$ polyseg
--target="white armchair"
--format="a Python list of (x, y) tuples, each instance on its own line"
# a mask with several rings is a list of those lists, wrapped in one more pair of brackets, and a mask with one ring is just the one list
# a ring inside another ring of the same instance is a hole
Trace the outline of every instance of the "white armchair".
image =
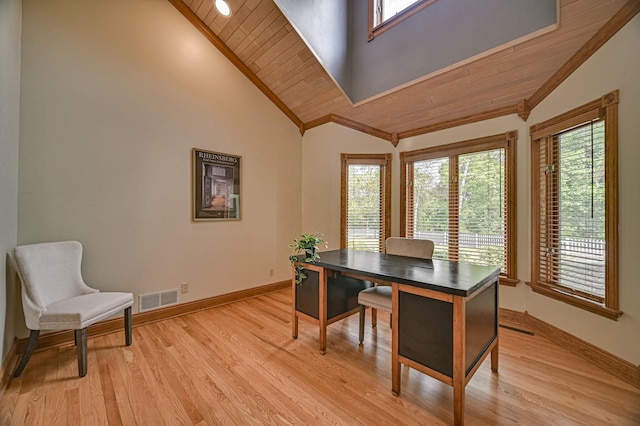
[(77, 347), (79, 377), (84, 377), (87, 372), (87, 327), (95, 323), (124, 310), (124, 323), (126, 346), (132, 345), (132, 331), (131, 312), (133, 301), (133, 293), (115, 292), (101, 292), (86, 285), (81, 274), (82, 244), (76, 241), (65, 241), (18, 246), (12, 251), (11, 256), (22, 285), (22, 299), (26, 325), (31, 331), (26, 350), (13, 373), (13, 377), (18, 377), (24, 369), (36, 345), (40, 330), (75, 330), (75, 343)]

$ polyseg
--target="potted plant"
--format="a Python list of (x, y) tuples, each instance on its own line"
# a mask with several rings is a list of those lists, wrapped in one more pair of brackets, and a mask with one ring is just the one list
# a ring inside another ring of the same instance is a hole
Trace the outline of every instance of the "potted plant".
[(292, 243), (288, 245), (292, 250), (290, 258), (291, 264), (295, 271), (295, 283), (300, 285), (307, 276), (304, 272), (304, 266), (300, 263), (311, 263), (321, 258), (319, 257), (318, 250), (320, 245), (324, 245), (328, 249), (328, 243), (324, 240), (324, 236), (320, 233), (317, 232), (312, 234), (302, 234), (299, 239), (294, 239)]

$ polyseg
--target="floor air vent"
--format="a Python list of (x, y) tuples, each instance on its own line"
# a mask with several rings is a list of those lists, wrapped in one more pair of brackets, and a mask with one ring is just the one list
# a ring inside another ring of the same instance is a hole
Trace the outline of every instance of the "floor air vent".
[(179, 302), (178, 289), (169, 290), (160, 292), (143, 294), (139, 295), (139, 307), (138, 311), (141, 312), (150, 310), (165, 306), (177, 304)]

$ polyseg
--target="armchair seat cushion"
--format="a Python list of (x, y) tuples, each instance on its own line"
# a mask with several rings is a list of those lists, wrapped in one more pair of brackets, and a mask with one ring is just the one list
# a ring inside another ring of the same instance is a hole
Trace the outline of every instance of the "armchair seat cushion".
[(39, 317), (39, 329), (44, 330), (77, 329), (81, 329), (117, 313), (133, 304), (133, 297), (132, 293), (117, 292), (97, 292), (69, 298), (54, 302), (46, 306), (46, 311)]

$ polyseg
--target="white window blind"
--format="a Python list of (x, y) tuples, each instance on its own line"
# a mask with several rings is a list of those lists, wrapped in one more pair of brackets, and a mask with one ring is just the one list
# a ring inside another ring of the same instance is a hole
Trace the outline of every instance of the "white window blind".
[(434, 258), (446, 259), (481, 265), (488, 265), (500, 267), (503, 273), (507, 275), (507, 225), (506, 221), (507, 205), (505, 148), (497, 149), (413, 162), (412, 181), (408, 193), (410, 198), (408, 204), (412, 210), (407, 222), (407, 235), (413, 238), (433, 240), (435, 245)]
[(501, 267), (502, 271), (506, 271), (506, 232), (505, 155), (504, 148), (489, 151), (460, 155), (458, 161), (458, 224), (459, 230), (458, 241), (459, 253), (458, 257), (459, 261), (481, 265), (493, 265)]
[(383, 167), (379, 165), (371, 165), (349, 164), (347, 170), (347, 248), (380, 252), (384, 242), (384, 226), (382, 198), (383, 176)]
[(605, 206), (605, 131), (604, 120), (597, 120), (546, 138), (540, 143), (538, 176), (540, 192), (539, 279), (542, 283), (564, 287), (584, 297), (599, 301), (604, 300), (606, 281)]
[(443, 259), (449, 259), (449, 190), (449, 158), (440, 158), (431, 160), (419, 161), (414, 163), (412, 190), (408, 191), (412, 198), (413, 212), (411, 219), (408, 223), (408, 233), (410, 237), (418, 239), (426, 239), (434, 241), (434, 258)]

